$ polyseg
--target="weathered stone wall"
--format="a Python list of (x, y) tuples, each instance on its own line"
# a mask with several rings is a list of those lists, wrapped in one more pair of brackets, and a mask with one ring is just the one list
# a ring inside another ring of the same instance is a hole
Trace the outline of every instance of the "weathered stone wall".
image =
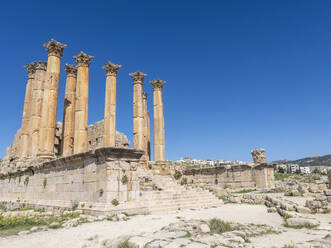
[[(103, 141), (104, 137), (103, 138), (104, 132), (104, 120), (100, 121), (88, 126), (88, 149), (90, 150), (95, 149), (101, 147), (103, 147), (104, 143)], [(117, 131), (116, 132), (115, 143), (115, 147), (129, 148), (130, 143), (126, 135)]]
[(328, 172), (328, 179), (329, 185), (329, 189), (331, 189), (331, 169), (329, 169)]
[[(101, 203), (111, 205), (111, 202), (114, 198), (120, 202), (128, 201), (139, 198), (139, 184), (136, 169), (140, 158), (143, 154), (143, 151), (121, 148), (99, 148), (99, 149), (63, 158), (40, 164), (38, 167), (30, 167), (22, 171), (9, 174), (5, 174), (0, 175), (0, 201), (18, 201), (47, 206), (53, 206), (70, 207), (75, 203)], [(122, 179), (125, 174), (127, 182), (123, 184)]]
[(198, 186), (216, 186), (222, 188), (230, 188), (234, 189), (239, 188), (250, 188), (254, 187), (261, 188), (274, 188), (274, 176), (273, 172), (274, 170), (273, 166), (267, 165), (261, 165), (253, 167), (246, 165), (240, 165), (238, 166), (218, 167), (212, 168), (192, 169), (183, 171), (183, 177), (187, 178), (187, 183)]
[[(88, 126), (88, 149), (91, 150), (98, 148), (103, 147), (103, 139), (104, 125), (103, 120)], [(18, 157), (19, 149), (19, 142), (20, 130), (18, 130), (14, 138), (13, 142), (11, 146), (7, 148), (6, 156), (5, 159), (8, 160), (14, 159)], [(57, 121), (56, 126), (55, 134), (54, 149), (56, 155), (60, 155), (62, 151), (61, 152), (62, 138), (62, 123)], [(130, 143), (126, 135), (117, 131), (116, 132), (116, 136), (115, 147), (124, 148), (129, 148)]]

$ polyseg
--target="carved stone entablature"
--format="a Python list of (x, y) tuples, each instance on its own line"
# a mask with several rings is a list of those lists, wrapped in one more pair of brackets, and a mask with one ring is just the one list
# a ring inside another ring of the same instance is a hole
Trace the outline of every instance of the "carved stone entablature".
[(118, 64), (115, 64), (109, 61), (107, 64), (102, 67), (103, 71), (104, 69), (106, 73), (106, 76), (115, 76), (116, 78), (118, 71), (122, 66)]
[(39, 61), (38, 61), (34, 63), (35, 67), (35, 70), (42, 70), (46, 71), (47, 69), (47, 62)]
[(159, 89), (162, 89), (164, 84), (166, 83), (166, 82), (159, 79), (155, 79), (157, 80), (150, 81), (151, 86), (152, 84), (153, 90)]
[(36, 68), (35, 63), (30, 63), (32, 64), (28, 64), (23, 67), (28, 71), (28, 79), (30, 79), (34, 78), (34, 76)]
[(66, 45), (54, 40), (55, 39), (51, 39), (48, 43), (46, 43), (43, 45), (47, 50), (49, 56), (54, 56), (61, 57), (63, 53), (64, 48), (68, 46)]
[(143, 92), (142, 95), (144, 100), (145, 99), (146, 101), (147, 97), (147, 94), (148, 96), (147, 92)]
[(77, 77), (77, 67), (74, 65), (66, 64), (65, 70), (67, 73), (67, 77)]
[(94, 57), (87, 54), (83, 52), (80, 52), (78, 55), (74, 56), (74, 58), (78, 67), (88, 67), (90, 65), (92, 57), (93, 59)]
[(132, 78), (134, 82), (135, 85), (137, 83), (142, 84), (145, 76), (146, 76), (148, 75), (141, 72), (137, 71), (133, 73), (129, 73), (129, 74)]

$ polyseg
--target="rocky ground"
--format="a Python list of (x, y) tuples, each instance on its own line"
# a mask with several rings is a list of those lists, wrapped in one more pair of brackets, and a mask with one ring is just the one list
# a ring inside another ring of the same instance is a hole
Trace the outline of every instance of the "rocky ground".
[[(269, 213), (264, 205), (242, 204), (224, 204), (222, 207), (196, 210), (186, 210), (160, 214), (131, 216), (122, 215), (110, 217), (88, 217), (84, 215), (55, 223), (57, 229), (52, 229), (51, 225), (31, 229), (18, 235), (13, 235), (0, 238), (0, 247), (12, 248), (21, 247), (46, 247), (50, 248), (61, 247), (79, 248), (86, 247), (203, 247), (288, 247), (309, 247), (310, 244), (317, 243), (319, 247), (330, 247), (331, 237), (327, 236), (331, 231), (331, 214), (315, 214), (313, 218), (319, 222), (319, 227), (297, 229), (284, 226), (284, 219), (277, 213)], [(79, 219), (85, 220), (80, 223)]]
[(198, 248), (211, 247), (307, 247), (331, 247), (331, 227), (330, 190), (326, 189), (326, 185), (322, 178), (315, 179), (311, 182), (288, 179), (277, 181), (277, 189), (269, 190), (246, 189), (242, 190), (227, 190), (219, 197), (225, 204), (217, 208), (184, 210), (166, 213), (147, 215), (128, 216), (124, 213), (111, 216), (93, 216), (85, 214), (80, 210), (52, 212), (23, 208), (17, 210), (17, 203), (0, 207), (0, 247), (10, 248), (23, 247), (53, 248), (57, 247), (84, 248), (103, 248), (118, 247), (122, 248), (139, 247), (194, 247)]

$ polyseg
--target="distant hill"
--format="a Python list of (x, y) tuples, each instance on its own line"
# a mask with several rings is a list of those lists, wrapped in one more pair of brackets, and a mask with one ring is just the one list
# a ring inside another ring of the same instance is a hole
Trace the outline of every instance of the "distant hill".
[(274, 161), (276, 163), (282, 164), (280, 163), (287, 164), (291, 163), (298, 164), (300, 165), (298, 166), (330, 166), (331, 168), (331, 154), (329, 155), (318, 156), (308, 157), (296, 160), (282, 160)]

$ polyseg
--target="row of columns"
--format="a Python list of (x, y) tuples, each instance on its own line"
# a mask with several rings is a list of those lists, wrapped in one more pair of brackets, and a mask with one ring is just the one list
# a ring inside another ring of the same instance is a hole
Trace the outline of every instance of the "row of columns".
[(56, 123), (58, 96), (60, 65), (61, 58), (66, 45), (54, 40), (50, 41), (44, 45), (48, 53), (48, 61), (46, 62), (39, 61), (25, 66), (28, 72), (28, 81), (26, 87), (22, 124), (20, 136), (19, 157), (37, 157), (35, 156), (51, 158), (54, 157), (54, 139)]
[[(52, 40), (43, 46), (48, 50), (48, 62), (39, 61), (25, 66), (28, 72), (28, 79), (25, 97), (20, 138), (19, 157), (40, 157), (46, 159), (54, 158), (54, 142), (56, 123), (61, 56), (66, 45), (56, 41)], [(81, 52), (74, 58), (77, 65), (66, 65), (65, 71), (67, 72), (63, 119), (63, 135), (62, 154), (65, 156), (88, 151), (88, 145), (87, 135), (88, 121), (89, 66), (93, 57)], [(143, 92), (143, 82), (146, 74), (138, 71), (130, 74), (133, 80), (133, 148), (145, 151), (143, 160), (150, 160), (150, 120), (147, 108), (147, 93)], [(117, 73), (122, 66), (109, 62), (103, 68), (106, 73), (105, 108), (104, 117), (104, 147), (114, 147), (116, 140), (116, 87)], [(153, 88), (154, 114), (154, 161), (165, 161), (163, 104), (162, 99), (162, 88), (165, 82), (158, 79), (150, 82)]]

